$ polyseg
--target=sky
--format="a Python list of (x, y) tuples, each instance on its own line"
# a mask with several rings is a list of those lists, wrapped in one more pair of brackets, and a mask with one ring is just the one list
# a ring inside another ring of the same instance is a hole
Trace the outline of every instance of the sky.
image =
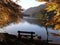
[[(35, 0), (21, 0), (16, 3), (20, 5), (21, 5), (23, 9), (27, 9), (31, 7), (35, 7), (44, 3), (45, 2), (39, 2)], [(16, 0), (12, 0), (14, 1)]]

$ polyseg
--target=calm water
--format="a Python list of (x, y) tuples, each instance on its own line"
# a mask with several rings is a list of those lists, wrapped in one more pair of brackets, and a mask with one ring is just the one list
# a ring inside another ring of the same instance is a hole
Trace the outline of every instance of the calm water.
[[(46, 32), (46, 31), (45, 27), (40, 26), (38, 20), (39, 19), (29, 18), (25, 17), (27, 18), (23, 18), (21, 22), (22, 23), (16, 24), (10, 24), (9, 26), (5, 27), (4, 28), (0, 30), (0, 32), (6, 32), (10, 34), (17, 35), (17, 31), (19, 30), (26, 31), (32, 31), (36, 33), (34, 34), (42, 37), (42, 40), (46, 40), (46, 35), (47, 37)], [(60, 37), (56, 36), (53, 36), (49, 33), (58, 33), (58, 31), (57, 30), (53, 30), (50, 28), (48, 28), (49, 34), (48, 38), (49, 36), (49, 40), (53, 40), (53, 42), (59, 43), (60, 41)]]

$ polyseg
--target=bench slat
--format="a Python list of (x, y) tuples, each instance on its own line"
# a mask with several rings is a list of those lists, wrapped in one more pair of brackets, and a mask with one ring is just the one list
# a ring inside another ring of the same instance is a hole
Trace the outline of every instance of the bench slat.
[(35, 32), (31, 32), (25, 31), (18, 31), (18, 33), (26, 33), (31, 34), (35, 34)]

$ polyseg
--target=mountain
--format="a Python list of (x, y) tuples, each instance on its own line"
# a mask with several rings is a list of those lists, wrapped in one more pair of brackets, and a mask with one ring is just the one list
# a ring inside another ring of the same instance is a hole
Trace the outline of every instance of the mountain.
[(45, 8), (46, 7), (45, 4), (41, 4), (43, 5), (40, 5), (36, 7), (32, 7), (24, 11), (23, 13), (27, 15), (32, 15), (32, 14), (40, 11), (40, 10)]

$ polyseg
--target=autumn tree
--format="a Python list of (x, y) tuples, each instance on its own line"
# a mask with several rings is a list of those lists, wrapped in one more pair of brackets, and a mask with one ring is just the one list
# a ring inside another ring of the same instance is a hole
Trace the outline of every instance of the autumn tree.
[(21, 11), (21, 6), (20, 6), (11, 0), (0, 0), (0, 27), (6, 26), (7, 25), (11, 23), (16, 23), (20, 22), (21, 18), (22, 18)]
[[(60, 23), (60, 0), (37, 0), (41, 2), (47, 2), (45, 3), (46, 7), (47, 8), (43, 9), (47, 11), (45, 12), (48, 16), (49, 14), (49, 18), (51, 16), (50, 20), (48, 20), (50, 21), (46, 23), (49, 25), (54, 25), (54, 29), (56, 29), (60, 30), (60, 25), (59, 27)], [(43, 15), (45, 15), (44, 13)]]
[[(48, 31), (47, 27), (50, 25), (54, 25), (54, 29), (56, 29), (60, 30), (60, 0), (37, 0), (41, 2), (47, 2), (45, 3), (46, 7), (43, 11), (44, 12), (45, 10), (45, 13), (41, 13), (44, 15), (49, 15), (48, 19), (50, 20), (46, 20), (47, 16), (46, 16), (44, 24), (46, 29), (47, 35), (47, 39), (46, 37), (47, 43), (48, 45)], [(50, 16), (51, 16), (51, 17), (50, 18)]]

